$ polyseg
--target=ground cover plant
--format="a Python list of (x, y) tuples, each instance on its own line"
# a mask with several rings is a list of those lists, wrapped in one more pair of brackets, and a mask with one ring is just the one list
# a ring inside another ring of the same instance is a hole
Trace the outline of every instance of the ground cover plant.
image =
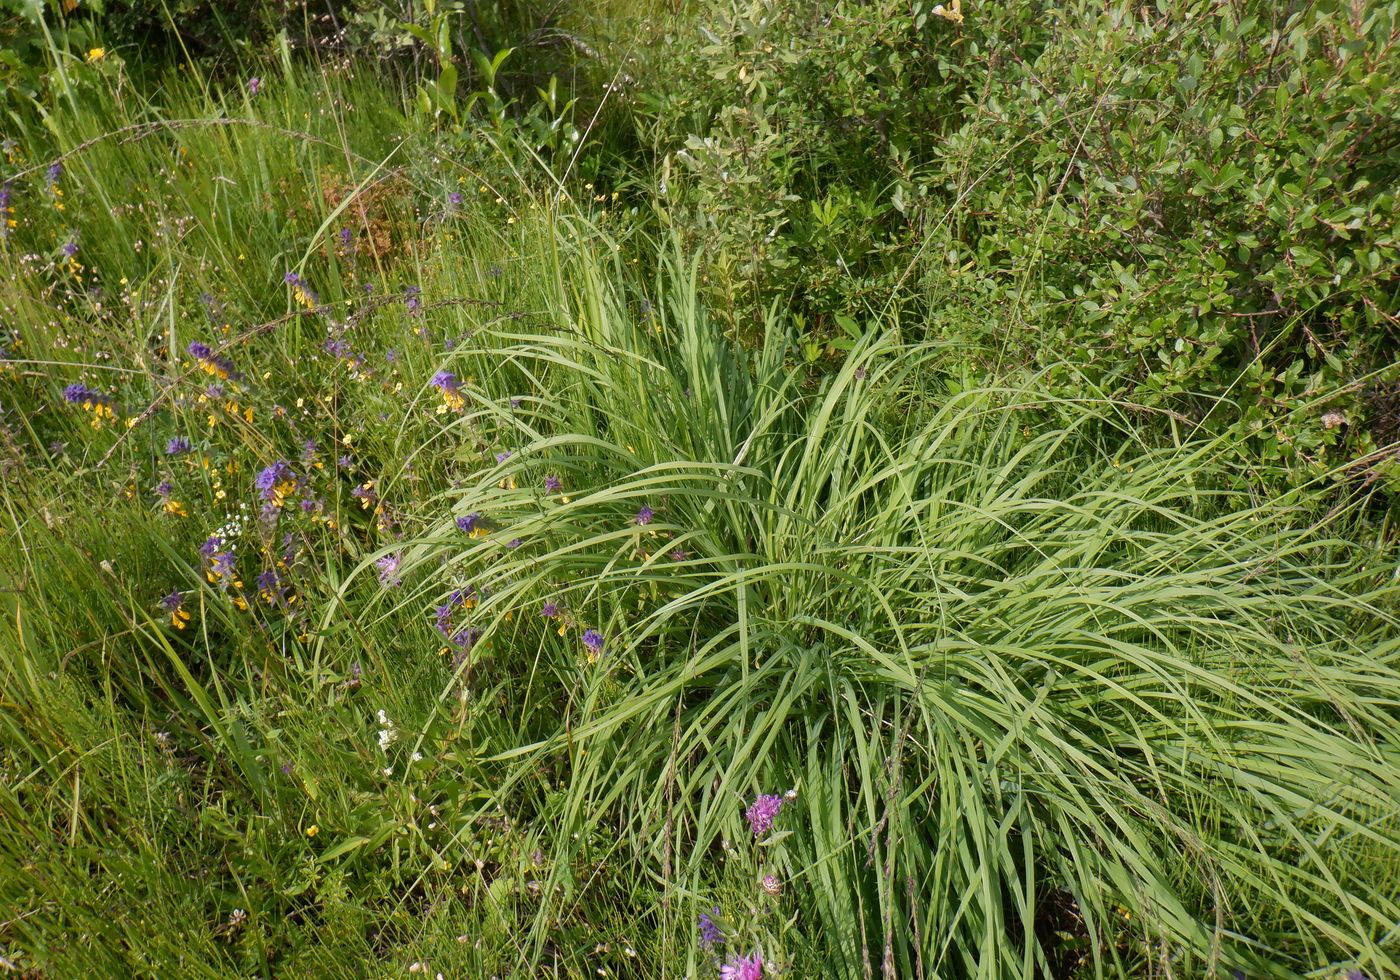
[[(1258, 447), (1258, 434), (1106, 380), (1067, 332), (1061, 356), (989, 372), (1004, 338), (947, 337), (937, 317), (968, 314), (922, 270), (855, 322), (847, 294), (738, 278), (723, 236), (754, 230), (716, 207), (711, 239), (671, 212), (694, 190), (647, 169), (666, 90), (627, 36), (588, 39), (623, 56), (565, 83), (495, 84), (514, 53), (471, 56), (466, 8), (406, 10), (415, 68), (336, 48), (324, 61), (282, 56), (230, 74), (227, 65), (144, 66), (141, 78), (71, 23), (77, 51), (41, 46), (70, 77), (8, 106), (0, 218), (0, 503), (0, 965), (28, 977), (302, 976), (1384, 977), (1400, 973), (1400, 573), (1380, 442), (1310, 468)], [(844, 76), (859, 96), (948, 70), (902, 48), (868, 75)], [(1339, 316), (1391, 315), (1379, 273), (1365, 272)], [(913, 5), (909, 29), (956, 29), (976, 12)], [(1327, 401), (1309, 396), (1269, 415), (1284, 433), (1303, 431)], [(951, 153), (988, 153), (976, 118), (949, 130)], [(1044, 248), (1061, 270), (1098, 262), (1047, 231)], [(728, 23), (806, 16), (804, 5), (756, 5)], [(942, 117), (893, 106), (885, 121), (895, 134)], [(678, 60), (673, 77), (702, 107), (715, 93)], [(892, 22), (872, 20), (850, 37), (877, 48)], [(689, 24), (654, 12), (641, 38)], [(823, 247), (815, 231), (795, 247), (810, 265)], [(990, 311), (1021, 302), (983, 283)], [(1009, 189), (999, 220), (1028, 221)], [(718, 8), (695, 9), (696, 38)], [(507, 4), (482, 23), (525, 16)]]

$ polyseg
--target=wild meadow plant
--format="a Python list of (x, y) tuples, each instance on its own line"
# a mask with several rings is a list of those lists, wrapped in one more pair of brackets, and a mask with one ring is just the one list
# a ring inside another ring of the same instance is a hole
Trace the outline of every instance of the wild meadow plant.
[(401, 107), (369, 80), (292, 73), (222, 94), (172, 80), (163, 105), (107, 102), (22, 135), (27, 165), (6, 176), (5, 319), (0, 651), (0, 891), (4, 961), (53, 976), (361, 975), (365, 970), (451, 975), (875, 976), (1332, 975), (1397, 971), (1400, 654), (1393, 541), (1369, 522), (1363, 493), (1254, 495), (1229, 441), (1144, 435), (1129, 404), (952, 380), (939, 346), (872, 332), (825, 376), (802, 369), (794, 327), (775, 308), (746, 347), (710, 321), (696, 263), (660, 235), (620, 234), (609, 201), (484, 193), (435, 173), (424, 147), (385, 138), (405, 128)]

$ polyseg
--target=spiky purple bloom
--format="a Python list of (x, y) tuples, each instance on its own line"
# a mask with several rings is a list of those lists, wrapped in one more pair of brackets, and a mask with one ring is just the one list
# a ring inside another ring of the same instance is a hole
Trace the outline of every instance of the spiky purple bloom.
[(338, 233), (338, 237), (342, 248), (348, 249), (352, 243), (353, 237), (353, 230), (349, 227), (341, 229)]
[(547, 601), (542, 605), (541, 612), (541, 616), (547, 618), (555, 618), (559, 616), (560, 610), (558, 603), (551, 601)]
[(523, 539), (519, 538), (514, 538), (507, 542), (507, 547), (511, 549), (517, 549), (523, 545)]
[(212, 559), (215, 554), (223, 544), (222, 538), (217, 535), (212, 535), (199, 547), (199, 553), (206, 561)]
[(188, 345), (187, 350), (190, 355), (200, 360), (210, 360), (213, 356), (213, 351), (208, 345), (198, 341), (193, 341)]
[(772, 827), (775, 818), (785, 802), (783, 796), (771, 794), (761, 794), (747, 810), (745, 815), (750, 824), (754, 837), (760, 837)]
[(558, 492), (562, 489), (562, 484), (560, 480), (556, 475), (551, 474), (545, 477), (544, 486), (545, 492), (554, 493)]
[(213, 554), (209, 561), (209, 572), (218, 577), (231, 577), (235, 569), (235, 557), (233, 553), (228, 551), (224, 551)]
[(639, 510), (633, 521), (639, 526), (644, 526), (648, 524), (653, 520), (655, 513), (651, 507), (643, 505)]
[(12, 231), (9, 223), (13, 216), (12, 199), (12, 182), (8, 180), (0, 184), (0, 241), (6, 241), (11, 237)]
[(60, 178), (63, 170), (61, 162), (55, 161), (46, 169), (46, 183), (48, 190), (52, 191), (54, 186)]
[(421, 287), (415, 286), (409, 286), (405, 291), (404, 297), (407, 310), (411, 313), (415, 313), (419, 311), (421, 307)]
[(177, 590), (166, 595), (159, 600), (160, 606), (167, 612), (172, 614), (178, 611), (183, 605), (183, 594)]
[(508, 451), (495, 453), (495, 459), (498, 464), (502, 463), (509, 458), (512, 454)]
[(737, 955), (722, 966), (720, 970), (720, 980), (762, 980), (763, 973), (762, 960), (760, 954), (756, 952), (748, 956)]
[(402, 559), (396, 554), (389, 554), (378, 559), (375, 564), (379, 571), (379, 582), (387, 587), (395, 587), (402, 584), (402, 579), (397, 574)]
[(181, 436), (177, 436), (170, 439), (167, 443), (165, 451), (167, 455), (175, 456), (187, 453), (191, 450), (191, 444), (188, 438)]
[(154, 489), (155, 494), (163, 498), (167, 498), (173, 493), (174, 487), (170, 480), (162, 480)]
[(255, 480), (255, 486), (260, 492), (263, 498), (268, 501), (276, 501), (280, 496), (284, 496), (289, 487), (294, 487), (296, 482), (296, 475), (288, 463), (284, 460), (279, 460), (261, 470)]
[(444, 391), (455, 391), (458, 387), (458, 382), (456, 376), (452, 373), (445, 370), (441, 370), (434, 374), (430, 381), (432, 386)]
[(474, 512), (455, 518), (455, 524), (458, 529), (465, 533), (470, 533), (478, 528), (482, 515), (478, 512)]
[(261, 78), (257, 76), (253, 76), (248, 79), (247, 84), (247, 89), (250, 96), (257, 96), (261, 88), (262, 84)]
[(306, 439), (303, 444), (300, 455), (301, 462), (307, 466), (311, 466), (316, 460), (318, 453), (318, 447), (316, 442), (312, 439)]
[(720, 910), (717, 905), (708, 913), (701, 913), (698, 920), (699, 938), (700, 947), (704, 950), (711, 950), (725, 942), (724, 934), (712, 917), (720, 915)]
[(70, 240), (61, 247), (61, 251), (64, 257), (71, 259), (75, 257), (78, 251), (78, 244), (74, 241)]
[(65, 387), (63, 394), (64, 400), (70, 403), (97, 402), (103, 397), (100, 393), (81, 383), (74, 383)]
[(604, 645), (604, 638), (601, 633), (594, 629), (587, 629), (584, 633), (582, 639), (585, 646), (595, 655), (602, 652)]

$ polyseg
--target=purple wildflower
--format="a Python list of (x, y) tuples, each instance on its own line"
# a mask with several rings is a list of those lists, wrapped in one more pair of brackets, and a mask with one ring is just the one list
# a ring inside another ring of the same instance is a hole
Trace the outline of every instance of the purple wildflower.
[(155, 494), (162, 498), (167, 498), (173, 493), (174, 487), (170, 480), (162, 480), (154, 489)]
[(701, 913), (698, 922), (700, 936), (699, 940), (701, 948), (708, 951), (725, 942), (724, 934), (712, 917), (720, 915), (720, 909), (716, 906), (708, 913)]
[(0, 241), (8, 240), (12, 233), (11, 221), (14, 221), (12, 201), (12, 181), (6, 181), (0, 185)]
[(404, 296), (406, 307), (409, 313), (417, 313), (421, 308), (421, 287), (415, 286), (411, 286), (406, 288)]
[(63, 392), (63, 397), (68, 403), (95, 404), (102, 403), (107, 397), (81, 383), (75, 383), (67, 386)]
[(177, 436), (170, 439), (167, 443), (165, 451), (167, 455), (175, 456), (187, 453), (191, 450), (191, 444), (188, 438), (181, 436)]
[(211, 581), (216, 581), (220, 578), (231, 578), (235, 570), (235, 555), (229, 551), (223, 551), (213, 554), (209, 561), (208, 573)]
[(250, 96), (257, 96), (261, 88), (262, 82), (261, 78), (257, 76), (253, 76), (248, 79), (247, 84), (247, 89)]
[(503, 452), (495, 453), (495, 459), (498, 464), (502, 463), (510, 457), (511, 453), (507, 451)]
[(755, 952), (749, 956), (738, 955), (722, 966), (720, 970), (720, 980), (762, 980), (763, 970), (761, 955)]
[(541, 608), (541, 616), (545, 618), (555, 618), (559, 616), (560, 610), (558, 603), (551, 601), (546, 601)]
[(457, 191), (453, 191), (448, 196), (449, 203), (454, 207), (462, 206), (463, 201), (463, 196), (461, 192)]
[(484, 529), (479, 527), (482, 516), (479, 512), (474, 512), (455, 518), (455, 525), (460, 531), (471, 534), (479, 532)]
[(653, 520), (655, 513), (651, 507), (643, 505), (637, 513), (633, 522), (639, 526), (644, 526), (648, 524)]
[(166, 595), (159, 600), (159, 605), (170, 617), (171, 625), (180, 630), (185, 629), (191, 618), (190, 613), (183, 608), (183, 594), (177, 590)]
[(349, 227), (341, 229), (338, 233), (338, 237), (341, 248), (347, 250), (350, 248), (353, 240), (353, 230)]
[(748, 809), (745, 814), (755, 837), (760, 837), (772, 827), (775, 818), (786, 800), (782, 796), (771, 794), (760, 794)]
[(300, 455), (300, 459), (304, 465), (310, 466), (315, 462), (318, 452), (318, 448), (316, 442), (312, 439), (306, 439), (303, 444)]
[(261, 471), (256, 478), (255, 485), (264, 499), (278, 507), (296, 490), (297, 482), (296, 475), (288, 463), (282, 460), (278, 460)]
[(561, 491), (562, 484), (557, 475), (551, 474), (545, 477), (544, 488), (548, 493), (555, 493)]
[(61, 162), (56, 161), (49, 166), (46, 171), (46, 188), (51, 194), (54, 190), (56, 185), (62, 174), (63, 169)]
[(379, 580), (384, 586), (395, 587), (402, 584), (402, 578), (397, 575), (401, 560), (400, 556), (396, 554), (389, 554), (378, 559), (375, 564), (379, 571)]
[(602, 652), (604, 645), (604, 638), (601, 633), (594, 629), (587, 629), (584, 633), (582, 639), (585, 646), (589, 651), (590, 655), (590, 660), (595, 659)]
[(189, 344), (187, 349), (189, 354), (199, 360), (206, 360), (212, 358), (213, 354), (212, 350), (208, 345), (198, 341), (194, 341)]
[(61, 251), (64, 257), (71, 259), (75, 257), (78, 251), (78, 244), (74, 241), (70, 240), (61, 247)]
[(511, 549), (517, 549), (523, 545), (523, 539), (519, 538), (514, 538), (507, 542), (507, 547)]
[(215, 554), (223, 544), (222, 538), (217, 535), (212, 535), (199, 547), (199, 553), (203, 559), (207, 561), (212, 559)]

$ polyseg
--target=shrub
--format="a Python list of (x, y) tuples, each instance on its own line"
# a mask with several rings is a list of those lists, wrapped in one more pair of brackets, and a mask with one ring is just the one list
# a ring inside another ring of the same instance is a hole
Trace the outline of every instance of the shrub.
[(1371, 430), (1377, 396), (1396, 378), (1397, 240), (1397, 4), (1318, 3), (1222, 5), (1203, 1), (1179, 5), (978, 5), (958, 20), (917, 3), (708, 5), (701, 33), (677, 36), (647, 122), (660, 154), (661, 218), (703, 245), (713, 294), (734, 324), (781, 299), (809, 322), (809, 359), (844, 348), (869, 325), (901, 312), (905, 329), (940, 337), (964, 362), (994, 374), (1048, 368), (1051, 390), (1075, 396), (1089, 387), (1181, 412), (1189, 424), (1246, 434), (1255, 459), (1290, 462), (1303, 477), (1348, 460), (1373, 477), (1388, 457)]

